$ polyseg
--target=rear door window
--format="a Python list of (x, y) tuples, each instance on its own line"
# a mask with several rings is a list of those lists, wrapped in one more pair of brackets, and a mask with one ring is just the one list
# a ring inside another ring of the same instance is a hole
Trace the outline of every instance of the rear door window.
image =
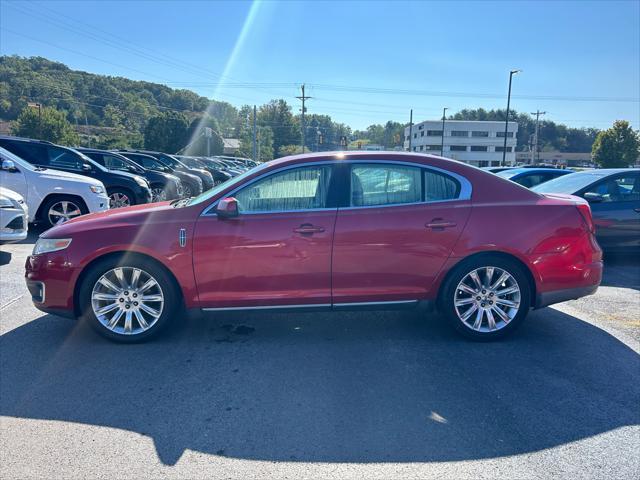
[(613, 202), (640, 201), (640, 175), (636, 174), (626, 174), (621, 176), (609, 178), (601, 181), (588, 188), (583, 194), (590, 193), (599, 194), (602, 198), (602, 202)]

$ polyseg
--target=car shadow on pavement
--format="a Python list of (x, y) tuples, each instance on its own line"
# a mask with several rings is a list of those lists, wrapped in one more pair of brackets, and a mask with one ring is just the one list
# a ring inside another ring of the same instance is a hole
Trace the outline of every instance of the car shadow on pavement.
[(152, 343), (120, 346), (99, 338), (87, 326), (47, 314), (0, 337), (1, 369), (0, 414), (11, 417), (54, 420), (112, 427), (145, 434), (154, 440), (158, 456), (164, 464), (175, 464), (186, 449), (235, 458), (275, 461), (340, 462), (439, 462), (499, 457), (542, 450), (640, 422), (639, 355), (616, 338), (595, 326), (550, 308), (533, 312), (527, 322), (511, 337), (496, 343), (474, 343), (459, 338), (437, 316), (426, 320), (419, 312), (385, 312), (285, 315), (232, 313), (212, 319), (190, 320)]
[(3, 251), (0, 250), (0, 265), (6, 265), (10, 263), (12, 256), (11, 252), (7, 252)]

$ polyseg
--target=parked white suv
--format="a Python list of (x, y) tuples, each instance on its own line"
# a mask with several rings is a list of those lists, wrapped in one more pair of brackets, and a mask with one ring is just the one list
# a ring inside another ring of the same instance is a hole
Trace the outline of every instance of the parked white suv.
[(28, 208), (22, 196), (14, 191), (0, 187), (0, 244), (15, 242), (23, 240), (27, 237), (28, 229)]
[(103, 211), (109, 209), (109, 200), (103, 183), (95, 179), (81, 175), (45, 168), (34, 166), (0, 146), (0, 184), (5, 187), (17, 192), (23, 196), (29, 208), (29, 222), (40, 222), (48, 226), (52, 226), (77, 216), (91, 212)]

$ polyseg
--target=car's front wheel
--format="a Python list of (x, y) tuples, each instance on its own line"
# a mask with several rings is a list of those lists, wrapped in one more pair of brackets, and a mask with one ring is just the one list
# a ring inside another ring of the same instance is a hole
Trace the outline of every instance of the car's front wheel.
[(80, 294), (83, 316), (97, 332), (111, 340), (126, 343), (131, 343), (145, 340), (159, 333), (170, 321), (177, 311), (179, 295), (169, 274), (161, 267), (152, 262), (136, 259), (121, 261), (109, 260), (97, 263), (89, 272), (83, 282)]
[(110, 209), (120, 208), (135, 205), (135, 200), (130, 192), (124, 189), (108, 189), (109, 203)]
[(465, 336), (475, 340), (492, 340), (506, 335), (520, 324), (526, 316), (531, 306), (531, 286), (525, 270), (517, 261), (497, 256), (487, 255), (464, 261), (455, 268), (443, 287), (440, 304), (444, 314), (457, 330)]

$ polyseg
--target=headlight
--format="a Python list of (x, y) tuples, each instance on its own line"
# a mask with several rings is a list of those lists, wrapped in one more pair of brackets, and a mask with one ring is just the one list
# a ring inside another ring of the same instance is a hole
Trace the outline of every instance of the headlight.
[(33, 250), (33, 255), (53, 252), (65, 249), (70, 245), (72, 239), (59, 239), (39, 238), (36, 243)]
[(105, 191), (103, 187), (98, 185), (94, 185), (90, 186), (90, 188), (93, 193), (100, 194), (105, 192), (103, 191)]
[(145, 187), (149, 188), (149, 185), (147, 181), (143, 178), (138, 176), (134, 176), (134, 180), (142, 187)]
[(14, 204), (13, 203), (10, 198), (2, 196), (0, 196), (0, 208), (15, 208)]

